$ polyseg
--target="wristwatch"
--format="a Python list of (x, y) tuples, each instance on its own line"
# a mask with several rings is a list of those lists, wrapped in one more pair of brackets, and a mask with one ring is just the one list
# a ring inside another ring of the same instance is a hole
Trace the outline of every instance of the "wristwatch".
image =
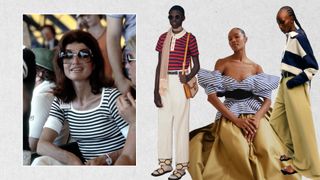
[(113, 162), (111, 157), (110, 157), (108, 153), (104, 154), (106, 155), (106, 161), (107, 165), (112, 165), (112, 161)]

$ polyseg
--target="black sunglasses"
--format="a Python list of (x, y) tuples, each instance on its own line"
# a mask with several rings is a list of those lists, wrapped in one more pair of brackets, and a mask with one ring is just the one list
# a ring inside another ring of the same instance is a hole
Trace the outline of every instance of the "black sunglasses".
[(168, 18), (169, 20), (173, 20), (174, 17), (176, 20), (178, 20), (182, 17), (179, 15), (174, 15), (176, 16), (169, 15)]
[(129, 53), (127, 54), (126, 55), (127, 62), (132, 63), (130, 62), (136, 61), (136, 58), (135, 58), (130, 54)]
[(64, 63), (70, 63), (73, 58), (73, 57), (77, 56), (80, 60), (89, 60), (90, 62), (90, 58), (93, 57), (92, 53), (90, 49), (81, 49), (83, 50), (79, 50), (76, 54), (76, 52), (73, 52), (70, 50), (61, 51), (59, 54), (59, 59), (63, 59), (64, 61)]

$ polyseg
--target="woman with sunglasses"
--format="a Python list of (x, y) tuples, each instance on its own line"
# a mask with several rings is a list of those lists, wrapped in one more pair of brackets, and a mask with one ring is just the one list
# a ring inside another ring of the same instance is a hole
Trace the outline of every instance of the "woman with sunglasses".
[(126, 94), (119, 97), (117, 101), (117, 106), (119, 110), (119, 114), (129, 123), (129, 126), (128, 137), (122, 153), (119, 157), (115, 163), (115, 165), (121, 165), (125, 164), (130, 165), (135, 165), (136, 163), (136, 111), (135, 92), (134, 94), (136, 86), (136, 36), (133, 36), (133, 37), (129, 39), (126, 46), (127, 46), (128, 52), (128, 61), (129, 61), (126, 66), (126, 68), (128, 68), (129, 77), (131, 80), (133, 86), (131, 88), (131, 92), (127, 92)]
[[(309, 85), (311, 80), (318, 70), (318, 65), (314, 55), (310, 44), (305, 32), (298, 21), (292, 8), (288, 6), (284, 6), (277, 12), (277, 22), (280, 29), (286, 36), (286, 44), (281, 63), (282, 77), (270, 122), (272, 126), (283, 142), (287, 147), (287, 153), (278, 157), (280, 161), (288, 161), (292, 164), (280, 170), (287, 175), (293, 174), (297, 172), (309, 178), (320, 178), (320, 160), (312, 114), (309, 93)], [(295, 26), (295, 22), (299, 28), (299, 29)]]
[(37, 152), (42, 155), (51, 156), (50, 160), (52, 164), (82, 165), (84, 164), (79, 157), (53, 144), (53, 141), (59, 133), (64, 121), (69, 122), (70, 133), (72, 137), (78, 144), (86, 165), (110, 165), (115, 162), (123, 147), (126, 139), (123, 134), (127, 131), (128, 125), (118, 113), (116, 105), (116, 101), (120, 94), (118, 90), (112, 87), (113, 84), (111, 80), (105, 79), (103, 67), (103, 58), (97, 42), (93, 36), (86, 32), (79, 30), (75, 30), (67, 33), (63, 36), (59, 43), (59, 53), (54, 62), (54, 66), (56, 77), (56, 87), (54, 91), (55, 98), (53, 102), (49, 117), (45, 125), (38, 144)]
[[(180, 6), (175, 5), (169, 11), (169, 15), (168, 17), (171, 27), (168, 32), (162, 34), (159, 39), (155, 50), (158, 51), (158, 64), (156, 69), (154, 95), (154, 103), (159, 108), (158, 125), (158, 158), (160, 167), (153, 171), (151, 175), (154, 176), (159, 176), (170, 172), (173, 170), (172, 165), (172, 158), (173, 142), (175, 145), (176, 168), (169, 177), (169, 180), (179, 179), (185, 175), (189, 160), (188, 146), (189, 134), (189, 114), (190, 100), (186, 98), (183, 86), (183, 83), (185, 83), (192, 79), (197, 73), (200, 66), (198, 56), (199, 55), (196, 38), (193, 34), (187, 33), (182, 26), (182, 22), (185, 20), (184, 9)], [(181, 74), (183, 68), (184, 56), (187, 43), (188, 42), (185, 70), (186, 68), (187, 70), (192, 60), (194, 65), (186, 76)], [(189, 36), (189, 42), (187, 40)]]
[[(202, 180), (222, 179), (257, 180), (269, 179), (267, 180), (299, 179), (298, 174), (288, 178), (280, 172), (280, 168), (288, 163), (277, 160), (279, 155), (285, 152), (285, 148), (273, 130), (268, 121), (269, 117), (267, 112), (271, 104), (271, 92), (278, 87), (279, 78), (271, 75), (265, 74), (260, 66), (247, 57), (246, 52), (246, 47), (247, 37), (244, 31), (239, 28), (232, 28), (228, 35), (229, 44), (234, 53), (227, 57), (220, 59), (216, 62), (214, 71), (210, 71), (202, 69), (198, 73), (199, 83), (205, 90), (208, 95), (208, 101), (218, 110), (215, 123), (209, 125), (191, 132), (190, 149), (190, 166), (189, 171), (193, 179)], [(222, 103), (219, 97), (225, 97), (225, 101)]]

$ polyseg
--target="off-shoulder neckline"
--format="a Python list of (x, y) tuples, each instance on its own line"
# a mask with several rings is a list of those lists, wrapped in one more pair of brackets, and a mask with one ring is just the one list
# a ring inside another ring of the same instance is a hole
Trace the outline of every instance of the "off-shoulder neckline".
[(238, 83), (241, 83), (250, 79), (256, 76), (258, 76), (264, 74), (263, 72), (259, 73), (260, 74), (255, 74), (249, 75), (243, 79), (242, 80), (238, 80), (231, 76), (225, 75), (221, 75), (223, 74), (219, 71), (217, 70), (213, 71), (216, 72), (220, 74), (221, 76), (232, 80)]

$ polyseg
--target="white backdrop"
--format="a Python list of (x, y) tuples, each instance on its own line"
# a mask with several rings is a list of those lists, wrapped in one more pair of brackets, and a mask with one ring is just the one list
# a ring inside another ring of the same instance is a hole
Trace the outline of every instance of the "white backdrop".
[[(297, 17), (308, 36), (314, 51), (316, 58), (320, 59), (320, 36), (318, 32), (320, 15), (320, 4), (315, 0), (297, 1), (270, 1), (266, 0), (256, 1), (252, 0), (242, 1), (237, 0), (221, 1), (204, 0), (200, 1), (130, 1), (72, 0), (40, 1), (36, 0), (22, 1), (0, 1), (0, 8), (1, 31), (0, 35), (1, 51), (3, 55), (0, 67), (0, 77), (1, 87), (0, 94), (2, 98), (0, 112), (2, 119), (0, 131), (1, 139), (0, 150), (2, 154), (1, 158), (0, 179), (55, 179), (59, 178), (78, 179), (106, 179), (115, 180), (154, 179), (163, 180), (167, 179), (167, 175), (155, 179), (150, 174), (157, 166), (157, 110), (153, 102), (154, 77), (157, 60), (157, 54), (155, 48), (159, 35), (167, 30), (170, 26), (167, 18), (170, 7), (176, 4), (183, 6), (186, 12), (185, 29), (193, 33), (197, 38), (200, 55), (201, 68), (213, 69), (215, 61), (232, 53), (227, 41), (227, 33), (233, 27), (239, 27), (245, 30), (249, 39), (247, 45), (247, 56), (262, 66), (265, 72), (274, 75), (279, 75), (280, 57), (285, 41), (285, 37), (277, 27), (275, 16), (279, 8), (284, 5), (289, 5), (293, 7), (296, 13)], [(137, 76), (137, 166), (133, 167), (22, 167), (22, 75), (22, 56), (21, 52), (22, 40), (22, 14), (41, 13), (122, 13), (137, 13), (137, 55), (138, 59)], [(202, 88), (191, 104), (190, 130), (206, 125), (213, 121), (216, 111), (207, 101), (204, 92)], [(319, 75), (316, 75), (312, 83), (311, 100), (319, 143), (320, 126), (319, 103), (320, 95), (319, 90), (320, 84)], [(184, 179), (192, 179), (188, 174)], [(273, 97), (277, 94), (275, 90)]]

